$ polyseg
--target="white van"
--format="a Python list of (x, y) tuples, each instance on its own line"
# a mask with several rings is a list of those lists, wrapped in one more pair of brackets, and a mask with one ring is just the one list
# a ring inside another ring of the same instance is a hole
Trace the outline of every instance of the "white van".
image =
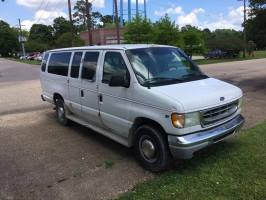
[(97, 46), (59, 49), (46, 52), (41, 67), (42, 100), (56, 105), (56, 112), (59, 123), (67, 125), (69, 121), (73, 121), (92, 129), (128, 147), (133, 147), (137, 158), (143, 167), (152, 171), (160, 171), (166, 169), (172, 157), (182, 159), (190, 159), (196, 151), (234, 136), (244, 123), (244, 119), (240, 113), (241, 107), (242, 91), (235, 86), (207, 76), (179, 49), (171, 46), (153, 45), (112, 45), (110, 46)]

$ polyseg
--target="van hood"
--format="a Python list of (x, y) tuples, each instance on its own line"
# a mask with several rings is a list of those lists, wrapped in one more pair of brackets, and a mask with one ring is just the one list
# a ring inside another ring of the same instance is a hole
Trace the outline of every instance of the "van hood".
[(212, 78), (208, 78), (206, 79), (200, 80), (183, 83), (156, 87), (152, 87), (153, 92), (160, 93), (169, 97), (178, 102), (183, 107), (183, 111), (177, 111), (180, 112), (191, 112), (198, 111), (210, 108), (231, 102), (238, 99), (243, 95), (241, 90), (237, 87), (222, 81)]

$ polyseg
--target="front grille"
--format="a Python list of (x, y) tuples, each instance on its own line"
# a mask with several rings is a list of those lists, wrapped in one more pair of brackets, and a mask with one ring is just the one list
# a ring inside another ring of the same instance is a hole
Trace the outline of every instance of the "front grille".
[(210, 109), (202, 111), (201, 114), (201, 118), (202, 124), (203, 126), (207, 126), (218, 122), (233, 115), (238, 109), (238, 101), (234, 101), (234, 102), (224, 105)]

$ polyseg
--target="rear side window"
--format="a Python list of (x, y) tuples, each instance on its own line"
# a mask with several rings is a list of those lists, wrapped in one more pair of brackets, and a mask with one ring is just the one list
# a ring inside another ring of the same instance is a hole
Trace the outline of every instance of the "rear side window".
[(85, 56), (84, 57), (82, 72), (82, 79), (92, 80), (96, 77), (95, 76), (97, 65), (98, 60), (99, 56), (99, 52), (86, 52)]
[(81, 64), (82, 54), (84, 53), (80, 52), (75, 52), (74, 54), (72, 63), (71, 68), (71, 77), (74, 78), (78, 78), (79, 76), (80, 62)]
[(55, 53), (51, 54), (48, 67), (48, 73), (64, 76), (67, 76), (68, 74), (68, 70), (71, 54), (71, 52), (64, 52), (62, 53)]
[(42, 59), (41, 70), (43, 72), (45, 72), (46, 68), (47, 61), (49, 56), (49, 53), (45, 53), (44, 56), (43, 61)]

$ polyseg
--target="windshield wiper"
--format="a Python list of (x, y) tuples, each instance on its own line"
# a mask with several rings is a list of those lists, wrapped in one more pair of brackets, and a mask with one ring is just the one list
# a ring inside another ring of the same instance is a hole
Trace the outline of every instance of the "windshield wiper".
[(204, 74), (186, 74), (188, 75), (183, 75), (182, 78), (182, 80), (189, 79), (195, 79), (195, 80), (208, 78), (208, 76)]
[(159, 77), (154, 77), (150, 79), (149, 79), (144, 82), (145, 85), (151, 85), (149, 84), (155, 85), (163, 83), (182, 83), (183, 81), (184, 80), (175, 78)]

